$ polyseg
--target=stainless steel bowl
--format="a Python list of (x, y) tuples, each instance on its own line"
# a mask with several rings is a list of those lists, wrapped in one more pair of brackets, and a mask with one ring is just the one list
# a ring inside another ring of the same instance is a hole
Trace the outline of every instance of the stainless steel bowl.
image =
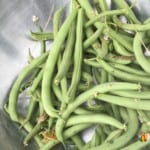
[[(38, 55), (39, 46), (36, 42), (32, 41), (28, 38), (28, 34), (30, 30), (35, 30), (35, 26), (32, 21), (32, 16), (34, 15), (38, 16), (40, 24), (44, 27), (50, 15), (49, 25), (46, 30), (52, 30), (52, 21), (51, 19), (56, 9), (63, 6), (68, 6), (69, 0), (42, 0), (44, 1), (38, 0), (0, 0), (0, 59), (1, 65), (0, 63), (1, 68), (0, 73), (0, 96), (1, 94), (0, 103), (0, 149), (3, 150), (32, 150), (36, 149), (36, 145), (32, 142), (27, 148), (22, 144), (22, 140), (24, 136), (24, 131), (18, 128), (17, 124), (10, 121), (7, 115), (3, 110), (3, 105), (7, 100), (8, 94), (11, 86), (13, 82), (17, 75), (23, 67), (27, 64), (28, 51), (29, 47), (34, 54), (34, 55)], [(134, 8), (137, 15), (140, 20), (144, 20), (150, 16), (150, 0), (137, 0)], [(131, 3), (135, 0), (130, 0)], [(110, 3), (110, 0), (107, 1)]]

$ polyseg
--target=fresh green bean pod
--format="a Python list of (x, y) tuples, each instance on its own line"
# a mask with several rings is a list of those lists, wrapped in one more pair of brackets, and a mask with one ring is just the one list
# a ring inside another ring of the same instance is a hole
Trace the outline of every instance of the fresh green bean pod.
[(100, 83), (103, 84), (101, 83), (106, 83), (108, 78), (107, 79), (108, 75), (107, 72), (103, 69), (101, 69), (100, 73), (101, 71), (101, 73)]
[(149, 100), (144, 100), (132, 98), (128, 98), (119, 96), (115, 96), (108, 94), (101, 94), (97, 96), (98, 99), (106, 102), (120, 106), (121, 106), (133, 109), (144, 110), (150, 111), (150, 107), (149, 102), (150, 104)]
[(25, 144), (23, 145), (27, 145), (29, 141), (30, 141), (32, 137), (36, 135), (41, 129), (43, 125), (43, 123), (40, 123), (36, 124), (33, 128), (27, 135), (24, 139), (23, 143)]
[(69, 30), (69, 27), (72, 23), (76, 17), (77, 11), (77, 9), (74, 9), (70, 15), (68, 17), (61, 27), (55, 39), (51, 48), (51, 51), (49, 55), (45, 65), (43, 77), (42, 84), (42, 98), (43, 106), (47, 114), (52, 117), (59, 117), (59, 116), (56, 109), (55, 110), (52, 104), (52, 100), (51, 93), (52, 93), (51, 88), (52, 80), (54, 72), (54, 68), (55, 68), (58, 56), (61, 49), (61, 47), (66, 37)]
[(83, 48), (86, 49), (92, 45), (90, 44), (93, 44), (99, 37), (101, 33), (101, 30), (100, 29), (96, 29), (98, 30), (90, 36), (89, 36), (90, 34), (88, 32), (89, 32), (91, 31), (87, 31), (87, 35), (88, 37), (84, 42), (83, 44)]
[(141, 33), (137, 32), (134, 39), (133, 48), (136, 59), (140, 66), (142, 67), (145, 72), (150, 73), (150, 67), (149, 69), (150, 63), (144, 55), (143, 53), (142, 46), (142, 38), (144, 37), (144, 33)]
[(84, 144), (80, 136), (78, 135), (73, 135), (75, 136), (71, 137), (72, 140), (75, 144), (79, 150), (81, 150)]
[(31, 39), (38, 41), (44, 41), (53, 40), (54, 38), (53, 33), (49, 32), (51, 33), (47, 32), (36, 32), (30, 31), (30, 35), (29, 35)]
[(77, 38), (76, 39), (75, 47), (74, 58), (74, 67), (73, 71), (72, 80), (69, 88), (67, 94), (68, 97), (67, 102), (69, 102), (69, 101), (74, 99), (78, 84), (80, 81), (81, 77), (81, 73), (82, 59), (83, 51), (82, 40), (83, 34), (82, 36), (83, 30), (83, 9), (79, 9), (77, 21), (76, 37), (79, 37)]
[(67, 73), (71, 64), (71, 59), (73, 51), (75, 34), (75, 21), (74, 21), (71, 26), (70, 31), (69, 29), (69, 34), (67, 40), (66, 47), (63, 54), (61, 64), (60, 62), (60, 66), (57, 75), (56, 73), (55, 82), (57, 85)]
[(30, 88), (30, 93), (34, 93), (34, 92), (39, 85), (42, 80), (43, 74), (43, 68), (38, 74), (36, 78), (34, 80)]
[(56, 36), (59, 30), (60, 26), (60, 22), (61, 18), (64, 8), (61, 8), (57, 10), (54, 15), (53, 22), (53, 35), (55, 39), (56, 37)]
[(119, 54), (125, 56), (133, 56), (133, 54), (132, 54), (125, 49), (118, 41), (114, 40), (113, 41), (114, 51)]
[[(115, 127), (120, 129), (124, 129), (126, 128), (124, 124), (120, 123), (119, 121), (114, 118), (104, 114), (89, 114), (87, 115), (79, 115), (73, 116), (69, 118), (66, 124), (67, 127), (73, 125), (83, 123), (101, 123), (111, 125)], [(91, 117), (92, 119), (92, 120), (90, 119)]]
[(98, 3), (99, 1), (99, 5), (102, 12), (106, 12), (104, 11), (108, 10), (108, 8), (106, 0), (99, 0)]
[(107, 137), (104, 142), (108, 143), (109, 142), (113, 141), (114, 139), (119, 137), (123, 131), (124, 130), (119, 129), (115, 129), (117, 130), (112, 131)]
[(87, 24), (86, 22), (84, 26), (87, 27), (98, 21), (103, 17), (105, 17), (110, 16), (123, 14), (127, 12), (126, 9), (120, 9), (118, 10), (108, 10), (97, 15), (93, 18), (91, 18), (88, 22), (87, 20)]
[[(104, 52), (102, 52), (101, 46), (98, 40), (97, 40), (91, 45), (94, 51), (98, 56), (103, 58), (104, 53), (103, 55)], [(91, 37), (94, 33), (91, 27), (90, 27), (85, 30), (87, 31), (85, 31), (88, 38), (92, 38)]]
[(123, 71), (137, 75), (142, 76), (147, 76), (148, 78), (149, 74), (145, 72), (143, 72), (143, 71), (129, 66), (125, 65), (123, 65), (115, 63), (111, 63), (111, 64), (113, 67)]
[(15, 82), (12, 87), (11, 91), (10, 92), (9, 98), (8, 109), (10, 114), (9, 114), (12, 120), (14, 121), (18, 121), (18, 116), (16, 106), (17, 108), (17, 101), (19, 93), (19, 89), (23, 81), (33, 70), (34, 69), (40, 65), (43, 64), (46, 59), (48, 55), (46, 52), (45, 54), (44, 54), (37, 58), (32, 61), (31, 64), (30, 64), (21, 71)]
[(150, 91), (133, 91), (125, 90), (127, 91), (121, 90), (115, 90), (117, 91), (112, 91), (109, 93), (113, 93), (112, 94), (124, 97), (134, 98), (138, 98), (137, 99), (139, 98), (140, 99), (149, 99), (150, 97)]
[(146, 31), (150, 30), (150, 23), (144, 24), (134, 24), (122, 23), (121, 20), (119, 20), (116, 16), (116, 22), (115, 22), (119, 28), (121, 28), (125, 30), (129, 30), (137, 32), (138, 31)]

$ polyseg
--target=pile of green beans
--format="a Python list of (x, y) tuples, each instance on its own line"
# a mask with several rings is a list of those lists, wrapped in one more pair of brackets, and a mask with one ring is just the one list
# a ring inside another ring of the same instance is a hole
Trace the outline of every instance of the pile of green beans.
[[(36, 24), (39, 30), (30, 32), (30, 38), (35, 41), (40, 42), (41, 46), (41, 52), (39, 57), (35, 58), (29, 53), (28, 65), (22, 70), (13, 84), (10, 91), (8, 101), (4, 107), (12, 121), (19, 123), (21, 128), (24, 128), (27, 132), (23, 142), (26, 146), (33, 138), (41, 150), (49, 150), (58, 145), (62, 149), (66, 149), (70, 145), (72, 149), (99, 150), (138, 149), (145, 148), (150, 145), (149, 141), (141, 141), (140, 135), (143, 133), (150, 133), (150, 58), (144, 54), (149, 51), (150, 43), (149, 37), (150, 29), (150, 23), (148, 19), (144, 22), (140, 22), (132, 10), (133, 4), (131, 6), (124, 0), (112, 0), (116, 6), (116, 10), (110, 10), (107, 5), (106, 0), (94, 0), (91, 4), (89, 0), (71, 0), (70, 12), (62, 25), (61, 20), (64, 8), (60, 8), (54, 15), (53, 22), (53, 31), (49, 32), (43, 31), (38, 22)], [(30, 100), (26, 114), (22, 115), (18, 110), (19, 95), (26, 91)], [(94, 133), (90, 141), (84, 141), (82, 134), (86, 129), (94, 126)], [(119, 16), (124, 16), (128, 23), (123, 23)], [(47, 42), (53, 42), (49, 51), (47, 48)]]

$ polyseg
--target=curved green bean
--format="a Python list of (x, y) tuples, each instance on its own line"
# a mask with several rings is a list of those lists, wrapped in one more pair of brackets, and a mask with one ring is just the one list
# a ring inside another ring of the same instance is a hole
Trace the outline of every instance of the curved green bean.
[(9, 95), (9, 101), (8, 106), (9, 114), (12, 120), (14, 121), (18, 121), (18, 116), (16, 106), (17, 108), (17, 101), (19, 93), (19, 89), (23, 81), (29, 73), (30, 74), (33, 70), (34, 69), (43, 63), (44, 63), (44, 62), (46, 59), (48, 55), (46, 52), (45, 54), (44, 54), (37, 58), (32, 61), (31, 64), (30, 64), (21, 71), (14, 84), (13, 85)]
[(106, 102), (120, 106), (121, 106), (133, 109), (144, 110), (150, 111), (150, 104), (149, 100), (144, 100), (132, 98), (128, 98), (119, 96), (115, 96), (108, 94), (99, 94), (97, 97), (98, 99)]
[(85, 25), (85, 27), (87, 27), (91, 25), (97, 21), (98, 21), (103, 17), (117, 15), (123, 14), (127, 12), (127, 10), (125, 9), (121, 9), (119, 10), (108, 10), (97, 15), (93, 18), (90, 19)]
[(77, 9), (74, 9), (70, 15), (66, 20), (62, 26), (61, 27), (56, 37), (54, 42), (53, 43), (51, 50), (50, 55), (49, 55), (45, 65), (43, 77), (42, 84), (42, 98), (43, 106), (47, 114), (52, 117), (59, 117), (58, 113), (57, 112), (54, 108), (52, 104), (51, 89), (52, 78), (53, 76), (54, 70), (59, 53), (61, 49), (61, 47), (67, 35), (69, 28), (69, 27), (75, 18), (77, 13)]
[(60, 26), (60, 22), (61, 18), (64, 8), (61, 8), (57, 10), (54, 15), (53, 22), (53, 34), (55, 39), (56, 37), (56, 36), (58, 32), (60, 27), (58, 26)]
[[(87, 123), (99, 123), (111, 125), (117, 128), (122, 129), (126, 129), (125, 125), (121, 123), (117, 120), (114, 118), (104, 114), (89, 114), (87, 115), (80, 115), (72, 116), (68, 119), (66, 123), (66, 127), (71, 126), (76, 124)], [(93, 119), (90, 119), (91, 118)]]
[(134, 91), (124, 90), (126, 91), (122, 90), (117, 90), (115, 91), (111, 91), (110, 93), (120, 96), (125, 97), (134, 98), (136, 98), (139, 99), (137, 98), (142, 99), (149, 99), (150, 97), (150, 91)]
[(142, 33), (137, 32), (135, 36), (133, 44), (133, 48), (136, 59), (139, 64), (143, 69), (145, 72), (150, 73), (150, 67), (149, 69), (150, 63), (146, 58), (143, 53), (142, 46), (142, 41), (141, 41), (144, 36), (144, 34)]
[(52, 40), (54, 39), (53, 34), (54, 33), (49, 32), (51, 33), (47, 32), (36, 32), (30, 31), (30, 35), (29, 35), (31, 39), (39, 41), (43, 41)]
[(69, 102), (69, 101), (74, 99), (77, 88), (78, 83), (80, 82), (81, 74), (82, 57), (83, 53), (82, 45), (83, 23), (83, 9), (79, 9), (77, 21), (77, 25), (76, 36), (76, 38), (77, 36), (75, 45), (74, 60), (74, 66), (72, 78), (70, 86), (68, 90), (67, 95), (68, 97), (67, 102)]
[(56, 73), (55, 82), (57, 85), (61, 80), (67, 73), (71, 64), (71, 59), (70, 59), (72, 55), (73, 51), (74, 42), (75, 32), (75, 21), (74, 21), (71, 26), (70, 31), (69, 29), (69, 34), (67, 39), (66, 48), (65, 48), (61, 63), (60, 62), (60, 66), (57, 75)]

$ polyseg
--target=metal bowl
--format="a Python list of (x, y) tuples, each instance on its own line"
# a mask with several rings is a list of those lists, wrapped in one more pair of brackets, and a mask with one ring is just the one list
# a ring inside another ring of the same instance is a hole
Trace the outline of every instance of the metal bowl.
[[(36, 149), (36, 145), (33, 141), (27, 148), (22, 143), (25, 131), (19, 129), (17, 124), (12, 122), (7, 115), (3, 110), (3, 106), (7, 99), (10, 88), (17, 75), (23, 67), (27, 64), (28, 50), (30, 48), (34, 55), (38, 55), (39, 47), (38, 43), (30, 40), (28, 37), (29, 30), (35, 30), (35, 26), (32, 21), (32, 16), (35, 15), (39, 18), (39, 21), (42, 27), (46, 26), (47, 21), (50, 20), (46, 30), (48, 31), (52, 30), (52, 18), (54, 13), (57, 8), (64, 6), (68, 6), (69, 0), (42, 0), (44, 1), (38, 0), (12, 0), (14, 1), (6, 0), (1, 0), (0, 3), (0, 57), (1, 63), (0, 78), (0, 93), (1, 97), (0, 102), (0, 144), (1, 150), (26, 150), (24, 149), (32, 150)], [(139, 19), (143, 21), (150, 16), (150, 0), (137, 0), (136, 4), (134, 9)], [(130, 0), (129, 3), (135, 0)], [(19, 106), (24, 107), (24, 104)], [(91, 130), (89, 134), (90, 137)], [(110, 0), (107, 1), (110, 3)]]

